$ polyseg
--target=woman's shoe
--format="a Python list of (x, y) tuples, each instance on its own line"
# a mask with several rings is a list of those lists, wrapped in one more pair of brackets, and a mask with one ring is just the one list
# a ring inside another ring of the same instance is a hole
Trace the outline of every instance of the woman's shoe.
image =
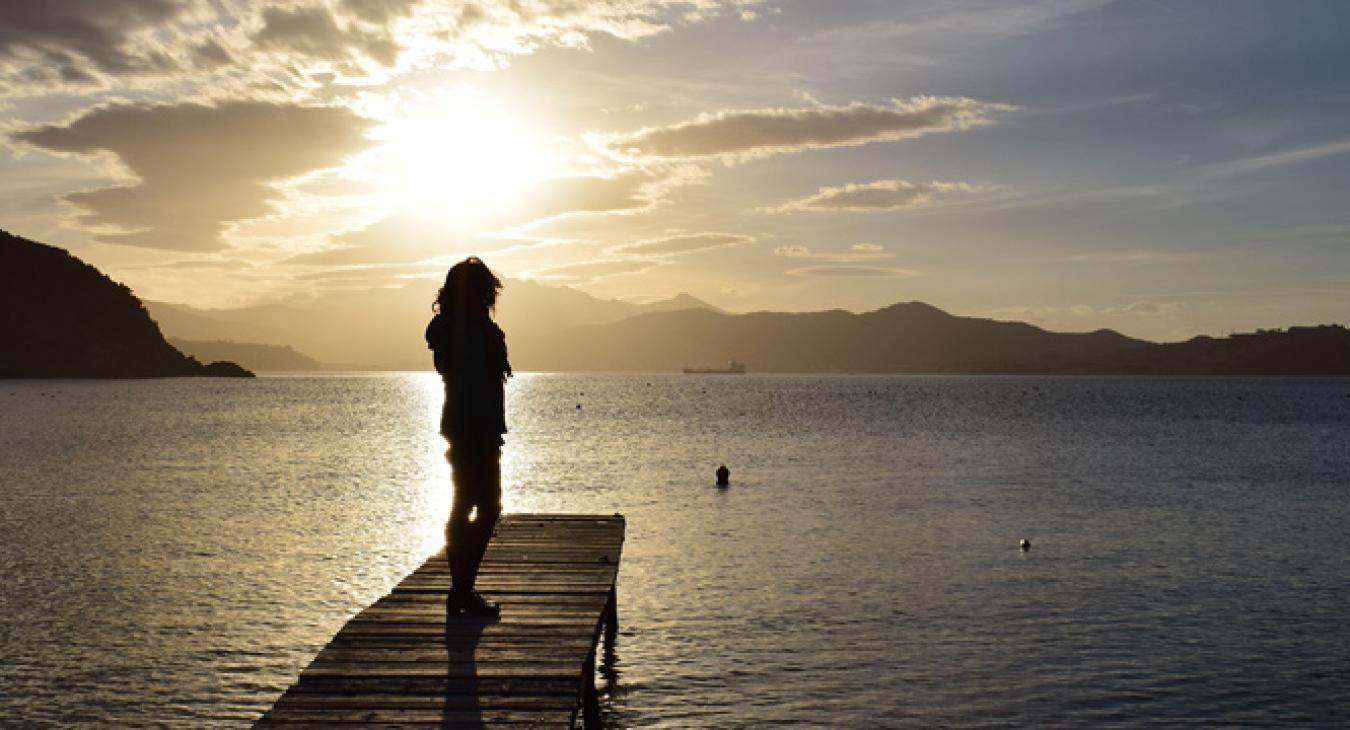
[(500, 607), (496, 603), (484, 598), (475, 591), (464, 594), (450, 593), (447, 599), (447, 615), (454, 616), (468, 616), (495, 617), (500, 615)]

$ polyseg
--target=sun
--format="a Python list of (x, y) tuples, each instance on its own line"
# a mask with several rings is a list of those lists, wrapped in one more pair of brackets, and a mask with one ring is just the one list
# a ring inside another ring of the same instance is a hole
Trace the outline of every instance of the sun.
[(539, 127), (475, 87), (457, 86), (402, 102), (389, 111), (385, 123), (372, 133), (379, 144), (373, 152), (372, 167), (382, 189), (398, 206), (417, 208), (424, 212), (474, 216), (509, 208), (523, 192), (556, 173), (553, 154)]

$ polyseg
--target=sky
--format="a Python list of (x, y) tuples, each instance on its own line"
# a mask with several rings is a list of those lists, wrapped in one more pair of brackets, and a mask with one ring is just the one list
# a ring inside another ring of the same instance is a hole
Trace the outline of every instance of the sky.
[(778, 2), (774, 0), (496, 0), (445, 2), (438, 0), (0, 0), (0, 229), (72, 250), (145, 298), (211, 308), (244, 306), (439, 278), (450, 263), (474, 254), (505, 275), (569, 285), (600, 297), (646, 301), (687, 292), (730, 311), (869, 310), (916, 299), (962, 315), (1021, 320), (1067, 332), (1107, 328), (1160, 341), (1350, 318), (1350, 3), (1207, 1)]

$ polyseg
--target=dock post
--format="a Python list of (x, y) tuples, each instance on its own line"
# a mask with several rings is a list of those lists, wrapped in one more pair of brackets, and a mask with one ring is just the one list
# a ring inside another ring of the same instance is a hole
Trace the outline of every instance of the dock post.
[(617, 607), (617, 582), (610, 590), (607, 604), (604, 611), (604, 640), (607, 651), (612, 652), (617, 634), (618, 630)]
[(591, 649), (585, 664), (582, 695), (582, 713), (583, 727), (587, 730), (600, 730), (602, 726), (599, 707), (598, 695), (595, 683), (596, 666), (595, 661), (595, 650)]

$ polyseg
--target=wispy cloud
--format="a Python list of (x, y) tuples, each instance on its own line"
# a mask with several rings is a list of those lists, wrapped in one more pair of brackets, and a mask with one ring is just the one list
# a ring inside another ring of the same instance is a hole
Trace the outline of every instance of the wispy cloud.
[(559, 280), (574, 283), (584, 283), (607, 277), (643, 272), (663, 264), (661, 260), (616, 259), (614, 260), (597, 260), (554, 267), (527, 272), (525, 276), (529, 278)]
[(1213, 180), (1258, 172), (1266, 169), (1348, 154), (1350, 150), (1350, 139), (1321, 144), (1301, 147), (1280, 152), (1238, 159), (1210, 165), (1201, 170), (1200, 177), (1205, 180)]
[(533, 225), (561, 217), (585, 214), (628, 214), (654, 207), (669, 189), (693, 179), (676, 172), (631, 168), (608, 175), (584, 175), (559, 177), (546, 180), (521, 196), (518, 217), (523, 225)]
[(1199, 254), (1187, 252), (1174, 252), (1150, 250), (1130, 250), (1126, 251), (1110, 251), (1092, 252), (1073, 254), (1054, 258), (1053, 261), (1067, 263), (1112, 263), (1127, 264), (1172, 263), (1195, 260), (1201, 258)]
[(840, 263), (845, 263), (893, 258), (893, 255), (877, 244), (867, 243), (858, 243), (850, 247), (849, 251), (843, 252), (817, 252), (803, 245), (792, 245), (780, 246), (774, 249), (774, 255), (782, 257), (800, 259), (807, 259)]
[(822, 187), (813, 195), (759, 211), (771, 213), (848, 211), (853, 212), (882, 212), (922, 206), (931, 202), (935, 196), (955, 192), (971, 193), (992, 189), (987, 187), (958, 182), (946, 182), (914, 183), (902, 180), (881, 180), (864, 184), (853, 183), (838, 187)]
[(786, 272), (789, 276), (804, 277), (836, 277), (855, 278), (859, 277), (906, 278), (920, 276), (921, 272), (907, 269), (887, 267), (869, 266), (827, 265), (819, 265), (793, 269)]
[[(332, 237), (325, 248), (296, 254), (280, 263), (301, 266), (346, 266), (405, 263), (456, 255), (467, 255), (536, 245), (544, 239), (531, 234), (552, 221), (583, 216), (619, 216), (639, 213), (657, 206), (670, 189), (696, 179), (698, 175), (679, 170), (645, 170), (634, 168), (607, 175), (576, 175), (546, 179), (520, 194), (510, 205), (475, 216), (430, 215), (414, 209), (398, 210), (371, 224)], [(677, 246), (678, 240), (666, 245)], [(685, 243), (698, 243), (702, 238)]]
[(968, 98), (923, 96), (905, 100), (895, 99), (881, 105), (858, 102), (840, 106), (818, 105), (795, 108), (770, 108), (720, 111), (701, 115), (693, 120), (663, 127), (645, 128), (634, 133), (597, 138), (612, 153), (633, 159), (688, 160), (715, 158), (730, 162), (795, 152), (920, 137), (927, 134), (960, 130), (991, 124), (990, 114), (1015, 109), (1010, 105), (983, 102)]
[(1069, 16), (1102, 6), (1110, 0), (1033, 0), (1011, 3), (1001, 0), (975, 0), (971, 2), (955, 3), (945, 2), (911, 3), (895, 8), (885, 19), (834, 28), (814, 34), (809, 40), (818, 42), (829, 41), (852, 44), (865, 43), (884, 43), (894, 46), (898, 40), (910, 41), (916, 38), (933, 38), (941, 41), (956, 38), (996, 38), (1023, 35), (1057, 25)]
[(217, 270), (222, 271), (239, 271), (253, 268), (257, 265), (250, 262), (236, 259), (190, 259), (131, 267), (127, 269), (133, 269), (203, 271)]
[(707, 232), (703, 233), (682, 234), (647, 240), (615, 247), (609, 250), (610, 254), (645, 256), (670, 256), (746, 244), (756, 240), (752, 236), (737, 234)]
[(1132, 301), (1121, 305), (1095, 306), (1085, 304), (1055, 305), (1008, 305), (996, 308), (990, 313), (994, 318), (1036, 322), (1051, 322), (1069, 319), (1089, 319), (1135, 317), (1158, 317), (1175, 314), (1188, 308), (1186, 302), (1173, 300), (1159, 300), (1148, 299)]

